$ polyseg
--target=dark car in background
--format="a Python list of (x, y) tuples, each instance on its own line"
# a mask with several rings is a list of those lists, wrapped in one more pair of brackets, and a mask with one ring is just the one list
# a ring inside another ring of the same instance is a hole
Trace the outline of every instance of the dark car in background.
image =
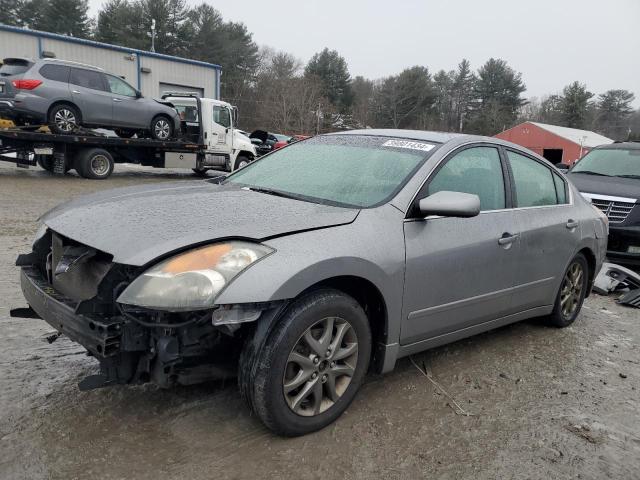
[(597, 147), (587, 154), (567, 173), (567, 177), (572, 181), (582, 194), (607, 215), (610, 224), (607, 256), (613, 262), (640, 267), (640, 142), (623, 142)]
[(144, 97), (141, 93), (119, 77), (105, 72), (97, 67), (54, 59), (43, 59), (35, 61), (19, 58), (6, 58), (0, 68), (0, 117), (11, 120), (18, 126), (47, 124), (55, 134), (70, 134), (79, 126), (112, 129), (118, 136), (129, 138), (135, 135), (151, 137), (158, 140), (170, 140), (180, 131), (180, 117), (171, 104)]

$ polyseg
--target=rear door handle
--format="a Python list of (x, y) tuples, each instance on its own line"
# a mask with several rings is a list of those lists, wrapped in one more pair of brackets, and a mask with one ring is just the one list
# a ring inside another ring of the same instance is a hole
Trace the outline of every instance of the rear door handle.
[(502, 246), (506, 246), (511, 244), (516, 241), (519, 235), (517, 234), (511, 234), (507, 232), (505, 232), (498, 240), (498, 244)]
[(572, 229), (576, 228), (579, 224), (578, 222), (572, 219), (569, 219), (566, 224), (566, 228), (568, 229)]
[(75, 94), (81, 94), (81, 92), (76, 90), (72, 90), (72, 93)]
[(113, 98), (113, 101), (116, 102), (122, 102), (122, 101), (121, 99)]

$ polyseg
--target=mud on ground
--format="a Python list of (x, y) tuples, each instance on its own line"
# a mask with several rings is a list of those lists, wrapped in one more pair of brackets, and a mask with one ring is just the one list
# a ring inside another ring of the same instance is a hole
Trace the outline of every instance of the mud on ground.
[[(82, 479), (337, 478), (547, 479), (551, 478), (632, 479), (640, 475), (640, 311), (620, 306), (611, 298), (592, 296), (575, 324), (565, 330), (550, 329), (533, 322), (520, 323), (414, 356), (400, 361), (392, 374), (370, 377), (348, 412), (326, 430), (300, 438), (284, 439), (271, 435), (240, 401), (234, 382), (161, 390), (151, 386), (126, 387), (80, 392), (75, 384), (97, 368), (95, 362), (64, 337), (50, 346), (43, 338), (52, 331), (43, 321), (9, 319), (9, 308), (24, 306), (18, 283), (18, 270), (13, 264), (18, 253), (28, 252), (37, 217), (55, 204), (82, 193), (127, 185), (193, 178), (187, 173), (117, 166), (114, 177), (104, 182), (85, 180), (72, 174), (56, 178), (39, 169), (19, 170), (9, 165), (0, 168), (0, 479)], [(415, 367), (423, 368), (441, 389)]]

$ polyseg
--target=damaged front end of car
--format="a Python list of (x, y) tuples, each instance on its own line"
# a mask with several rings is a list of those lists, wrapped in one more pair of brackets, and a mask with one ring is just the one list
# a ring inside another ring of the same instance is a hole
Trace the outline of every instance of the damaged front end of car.
[(21, 269), (21, 288), (30, 308), (11, 311), (13, 316), (42, 318), (58, 332), (83, 346), (100, 364), (100, 373), (86, 378), (79, 383), (80, 389), (87, 390), (117, 384), (135, 384), (152, 382), (162, 387), (193, 384), (216, 379), (234, 377), (237, 372), (237, 362), (242, 346), (258, 319), (273, 318), (282, 307), (282, 302), (273, 302), (233, 305), (215, 305), (215, 298), (236, 275), (252, 263), (269, 254), (272, 250), (262, 245), (237, 242), (210, 245), (170, 257), (148, 269), (115, 263), (110, 255), (72, 240), (49, 230), (43, 230), (36, 240), (31, 253), (19, 256), (16, 263)]

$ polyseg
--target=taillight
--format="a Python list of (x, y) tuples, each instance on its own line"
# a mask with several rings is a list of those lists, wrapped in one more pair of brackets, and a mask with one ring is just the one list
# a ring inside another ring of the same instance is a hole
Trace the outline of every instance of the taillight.
[(42, 81), (38, 80), (30, 79), (24, 79), (20, 80), (13, 80), (12, 82), (13, 86), (17, 89), (28, 90), (32, 90), (36, 88), (42, 84)]

